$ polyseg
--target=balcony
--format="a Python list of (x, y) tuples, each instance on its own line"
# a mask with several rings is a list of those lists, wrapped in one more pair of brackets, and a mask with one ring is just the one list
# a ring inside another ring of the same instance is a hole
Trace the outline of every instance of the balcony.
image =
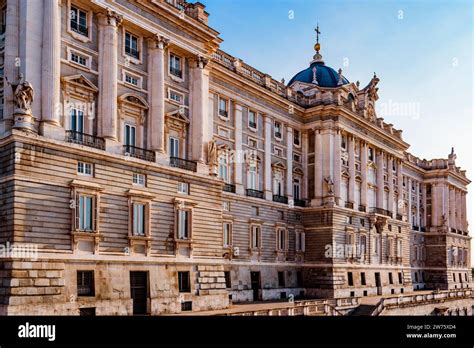
[(70, 143), (73, 143), (82, 145), (102, 150), (105, 150), (105, 140), (102, 138), (87, 134), (70, 130), (66, 132), (66, 141)]
[(170, 166), (173, 167), (182, 169), (195, 172), (197, 171), (197, 162), (180, 158), (176, 157), (170, 157)]
[(403, 216), (400, 214), (396, 214), (396, 219), (400, 221), (404, 220), (403, 219)]
[(454, 233), (458, 232), (457, 231), (455, 228), (451, 228), (451, 232)]
[(363, 205), (359, 205), (358, 208), (359, 211), (362, 212), (366, 212), (366, 207)]
[(294, 199), (294, 206), (305, 207), (306, 207), (306, 201), (304, 200), (298, 199)]
[(247, 189), (246, 191), (246, 195), (250, 197), (260, 198), (263, 199), (264, 197), (264, 192), (252, 189)]
[(228, 184), (226, 183), (223, 188), (224, 193), (225, 192), (236, 193), (236, 186), (232, 184)]
[(370, 213), (373, 213), (386, 216), (391, 218), (392, 217), (392, 213), (389, 211), (381, 208), (375, 207), (370, 207), (369, 210)]
[(354, 209), (354, 203), (352, 202), (345, 202), (345, 208), (352, 209)]
[(226, 118), (228, 118), (228, 112), (225, 110), (219, 109), (219, 116)]
[(170, 73), (175, 76), (179, 78), (182, 78), (182, 71), (183, 70), (179, 69), (173, 67), (170, 67)]
[(418, 231), (419, 230), (419, 226), (413, 225), (412, 226), (412, 230)]
[(426, 232), (426, 227), (421, 227), (420, 230), (422, 232)]
[(273, 201), (276, 202), (287, 204), (288, 204), (288, 198), (285, 196), (277, 195), (273, 195)]
[(138, 50), (129, 46), (126, 46), (125, 49), (126, 54), (136, 59), (140, 59), (140, 54)]
[(150, 150), (148, 150), (134, 146), (130, 145), (124, 145), (123, 147), (124, 155), (132, 157), (151, 162), (155, 162), (155, 152)]
[(249, 121), (248, 125), (250, 129), (251, 128), (256, 129), (257, 127), (257, 126), (256, 122)]

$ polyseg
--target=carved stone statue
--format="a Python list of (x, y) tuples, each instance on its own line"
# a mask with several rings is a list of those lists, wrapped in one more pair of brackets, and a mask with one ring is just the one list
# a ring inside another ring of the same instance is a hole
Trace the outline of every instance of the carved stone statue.
[(31, 106), (34, 99), (34, 90), (32, 84), (24, 79), (24, 77), (22, 73), (19, 74), (19, 79), (17, 83), (9, 83), (13, 89), (13, 96), (16, 109), (15, 113), (31, 114)]
[(442, 214), (442, 226), (447, 226), (448, 224), (447, 216), (446, 214)]
[(218, 154), (217, 145), (214, 139), (208, 142), (208, 160), (210, 175), (217, 175), (218, 161)]
[(327, 177), (325, 178), (324, 178), (328, 194), (329, 195), (334, 195), (334, 183), (331, 177)]

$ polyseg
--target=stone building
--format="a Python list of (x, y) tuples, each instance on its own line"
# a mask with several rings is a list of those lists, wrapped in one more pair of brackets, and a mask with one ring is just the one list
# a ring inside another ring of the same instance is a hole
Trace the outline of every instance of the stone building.
[(375, 109), (379, 78), (374, 75), (365, 88), (350, 81), (324, 63), (319, 42), (309, 67), (285, 84), (219, 49), (222, 38), (209, 25), (204, 5), (176, 0), (2, 0), (0, 64), (2, 68), (0, 138), (0, 242), (33, 247), (34, 256), (11, 255), (0, 262), (0, 314), (161, 314), (226, 308), (232, 302), (278, 299), (292, 297), (338, 298), (407, 293), (419, 289), (459, 289), (471, 286), (470, 243), (466, 213), (467, 176), (456, 164), (454, 149), (446, 159), (421, 160), (409, 153), (401, 131), (377, 116)]

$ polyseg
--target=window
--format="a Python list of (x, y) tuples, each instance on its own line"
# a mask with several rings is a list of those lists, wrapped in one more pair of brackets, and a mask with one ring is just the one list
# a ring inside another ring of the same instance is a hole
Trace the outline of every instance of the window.
[(183, 77), (182, 70), (182, 65), (181, 67), (182, 62), (182, 58), (177, 56), (173, 54), (170, 54), (169, 63), (169, 70), (170, 74), (179, 78), (181, 78)]
[(361, 272), (361, 285), (366, 285), (366, 279), (365, 272)]
[(125, 52), (127, 55), (136, 59), (140, 59), (139, 46), (139, 38), (135, 36), (128, 32), (125, 32)]
[(252, 207), (252, 215), (257, 216), (259, 216), (259, 207), (252, 206), (251, 209)]
[(297, 154), (293, 154), (293, 160), (296, 162), (301, 162), (301, 156)]
[(72, 62), (85, 67), (88, 67), (88, 57), (85, 56), (75, 52), (71, 51), (69, 60)]
[(293, 144), (296, 146), (300, 146), (301, 142), (300, 136), (300, 132), (298, 130), (294, 130), (293, 133)]
[(299, 179), (294, 179), (293, 182), (293, 196), (294, 200), (300, 200), (301, 184)]
[(187, 293), (191, 292), (190, 281), (190, 276), (189, 272), (185, 271), (187, 272), (178, 272), (178, 282), (179, 292), (183, 293)]
[(360, 224), (361, 226), (365, 226), (365, 219), (363, 218), (360, 219)]
[(348, 278), (348, 286), (352, 286), (354, 285), (353, 282), (353, 276), (352, 272), (348, 272), (347, 274)]
[(297, 279), (297, 285), (298, 287), (302, 287), (303, 285), (303, 276), (301, 271), (297, 271), (296, 273)]
[(218, 172), (219, 178), (223, 179), (226, 183), (229, 181), (229, 167), (227, 158), (227, 154), (224, 153), (219, 156), (219, 168)]
[(93, 164), (89, 163), (82, 162), (78, 162), (77, 167), (77, 173), (81, 175), (93, 177)]
[(78, 194), (76, 201), (76, 230), (83, 232), (90, 232), (95, 231), (95, 206), (96, 202), (95, 200), (95, 196), (84, 194)]
[(284, 272), (280, 271), (278, 273), (278, 283), (279, 287), (285, 287), (285, 276)]
[(248, 138), (248, 146), (252, 148), (258, 148), (258, 144), (257, 140), (256, 140), (252, 138)]
[(226, 118), (228, 117), (228, 107), (227, 109), (228, 102), (227, 100), (220, 97), (219, 98), (219, 116)]
[(260, 226), (256, 225), (252, 225), (251, 228), (251, 248), (253, 249), (257, 249), (261, 247), (261, 230)]
[(392, 272), (390, 272), (388, 273), (389, 279), (389, 284), (393, 284), (393, 279)]
[[(84, 132), (84, 112), (81, 110), (74, 108), (73, 107), (70, 111), (70, 122), (69, 126), (70, 130), (74, 132), (81, 133), (81, 134), (76, 134), (76, 136), (80, 137)], [(81, 140), (83, 139), (79, 139), (77, 140)]]
[(341, 148), (345, 150), (347, 149), (347, 138), (344, 134), (342, 137), (341, 135)]
[(184, 240), (188, 240), (190, 236), (190, 214), (191, 214), (190, 210), (178, 210), (178, 239)]
[(94, 271), (77, 271), (77, 295), (80, 296), (95, 296), (94, 279)]
[(274, 127), (274, 134), (275, 138), (280, 139), (282, 138), (281, 127), (281, 123), (276, 121), (275, 120)]
[(282, 149), (278, 147), (274, 147), (274, 155), (281, 157), (283, 156), (283, 151)]
[(184, 95), (173, 90), (170, 90), (169, 93), (169, 99), (178, 103), (182, 104), (184, 100)]
[(402, 284), (403, 283), (402, 274), (400, 271), (398, 274), (398, 280), (399, 284)]
[(170, 157), (179, 158), (179, 139), (174, 137), (170, 137), (169, 140), (169, 153)]
[(222, 207), (224, 211), (230, 211), (231, 207), (230, 202), (226, 201), (225, 201), (222, 203)]
[(374, 161), (375, 158), (374, 149), (370, 147), (368, 147), (368, 158), (370, 161)]
[(248, 124), (249, 128), (256, 129), (257, 129), (257, 123), (256, 116), (255, 112), (251, 111), (249, 111), (248, 114)]
[(306, 233), (297, 231), (296, 234), (296, 248), (295, 246), (296, 251), (303, 252), (305, 251), (305, 234)]
[(87, 37), (88, 35), (87, 14), (88, 13), (82, 10), (81, 10), (74, 6), (71, 6), (70, 13), (70, 26), (71, 30)]
[(127, 152), (129, 152), (134, 151), (130, 148), (135, 146), (136, 142), (136, 127), (132, 125), (128, 124), (125, 124), (124, 132), (124, 143), (127, 147)]
[(282, 251), (286, 250), (286, 233), (287, 233), (286, 229), (282, 228), (278, 228), (277, 231), (277, 250)]
[(135, 203), (133, 204), (132, 219), (132, 234), (135, 236), (144, 236), (145, 234), (145, 220), (146, 208), (145, 204), (139, 203)]
[(132, 85), (136, 87), (140, 87), (141, 89), (141, 78), (137, 76), (133, 75), (129, 73), (124, 73), (124, 82), (128, 84)]
[(189, 183), (181, 182), (179, 183), (178, 184), (178, 193), (187, 194), (189, 194)]
[(232, 244), (232, 224), (228, 222), (224, 222), (223, 225), (223, 246), (226, 247), (231, 246)]
[(257, 163), (251, 163), (249, 166), (249, 173), (248, 171), (249, 176), (248, 181), (248, 185), (249, 189), (257, 190), (258, 188), (257, 166)]
[(273, 190), (274, 195), (282, 196), (283, 192), (283, 180), (281, 174), (282, 173), (276, 173), (273, 180), (274, 185)]
[(224, 274), (225, 278), (226, 288), (230, 289), (232, 287), (231, 282), (231, 275), (230, 271), (225, 271)]
[(144, 174), (137, 173), (133, 173), (133, 180), (132, 178), (133, 185), (140, 186), (142, 187), (146, 186), (146, 175)]

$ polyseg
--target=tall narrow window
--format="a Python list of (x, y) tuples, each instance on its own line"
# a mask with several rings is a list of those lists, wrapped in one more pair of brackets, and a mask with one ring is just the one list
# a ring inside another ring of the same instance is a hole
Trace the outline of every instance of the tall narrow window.
[(226, 183), (227, 182), (229, 181), (229, 170), (228, 172), (229, 167), (228, 166), (227, 155), (228, 154), (224, 153), (219, 156), (219, 178), (223, 179)]
[(278, 228), (280, 229), (277, 229), (277, 247), (279, 251), (287, 250), (286, 249), (286, 230), (282, 228)]
[(78, 198), (79, 203), (77, 208), (78, 228), (81, 231), (93, 231), (94, 197), (85, 195), (79, 195), (79, 200)]
[(276, 173), (274, 179), (274, 190), (273, 190), (275, 195), (282, 196), (283, 192), (283, 188), (282, 177), (280, 173)]
[(125, 130), (124, 139), (125, 145), (128, 147), (134, 147), (136, 143), (136, 127), (132, 125), (126, 124), (124, 130)]
[(301, 187), (300, 180), (298, 179), (294, 179), (293, 184), (293, 196), (294, 200), (300, 200), (300, 195)]
[(229, 117), (228, 116), (228, 109), (227, 107), (228, 103), (226, 99), (220, 98), (219, 99), (219, 115), (225, 118)]
[(85, 11), (81, 10), (74, 6), (71, 6), (70, 13), (70, 24), (71, 30), (76, 32), (87, 37), (88, 35), (87, 17), (87, 13)]
[(185, 240), (189, 239), (190, 233), (190, 211), (188, 210), (179, 210), (178, 213), (178, 239)]
[(70, 112), (70, 130), (77, 133), (84, 133), (84, 115), (83, 111), (75, 108), (72, 108)]
[(348, 286), (352, 286), (354, 285), (353, 280), (353, 274), (352, 272), (348, 272), (347, 274), (348, 280)]
[(144, 236), (145, 234), (145, 218), (146, 208), (144, 204), (137, 203), (133, 203), (133, 235), (136, 236)]
[(366, 279), (365, 272), (361, 272), (361, 285), (366, 285)]
[(257, 163), (251, 163), (249, 166), (249, 173), (248, 171), (249, 176), (248, 183), (249, 189), (256, 190), (258, 189), (257, 169)]
[(232, 224), (228, 222), (224, 222), (223, 225), (223, 246), (226, 247), (231, 246), (231, 244)]
[(180, 78), (182, 78), (182, 67), (181, 65), (182, 61), (181, 57), (179, 57), (173, 54), (170, 54), (169, 67), (170, 74)]
[(296, 251), (299, 251), (304, 252), (305, 250), (305, 233), (303, 232), (296, 232)]
[(256, 116), (255, 112), (251, 111), (249, 111), (248, 114), (248, 124), (249, 128), (256, 129), (257, 127), (257, 123)]
[(276, 121), (275, 120), (274, 127), (274, 134), (275, 138), (280, 139), (282, 138), (281, 125), (281, 123)]
[(285, 276), (284, 272), (280, 271), (279, 273), (278, 271), (278, 283), (279, 287), (285, 287)]
[(254, 225), (252, 225), (251, 230), (251, 247), (252, 249), (256, 249), (260, 248), (261, 244), (260, 235), (261, 231), (260, 226)]
[(139, 49), (139, 38), (127, 32), (125, 34), (125, 53), (130, 56), (134, 58), (139, 59), (140, 58)]
[(174, 157), (178, 158), (179, 156), (179, 139), (174, 137), (170, 137), (169, 140), (169, 153), (170, 157)]
[(189, 293), (191, 291), (190, 282), (190, 276), (189, 272), (178, 272), (178, 284), (179, 292), (185, 293)]
[(300, 132), (299, 131), (295, 129), (293, 132), (293, 142), (295, 146), (300, 146), (301, 142), (300, 136)]
[(94, 296), (95, 294), (94, 283), (94, 271), (77, 271), (77, 295), (80, 296)]

